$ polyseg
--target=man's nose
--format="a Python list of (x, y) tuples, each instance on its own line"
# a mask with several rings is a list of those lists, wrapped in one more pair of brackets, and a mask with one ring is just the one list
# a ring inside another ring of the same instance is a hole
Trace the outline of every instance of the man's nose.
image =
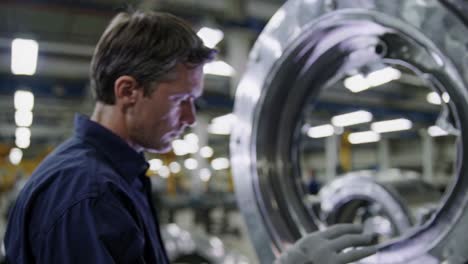
[(196, 111), (195, 106), (193, 100), (188, 100), (186, 104), (184, 104), (181, 120), (184, 124), (188, 126), (192, 126), (195, 124), (196, 120)]

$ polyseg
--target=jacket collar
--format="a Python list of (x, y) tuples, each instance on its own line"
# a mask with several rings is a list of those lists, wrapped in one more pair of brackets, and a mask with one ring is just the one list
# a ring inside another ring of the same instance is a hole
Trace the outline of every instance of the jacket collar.
[(90, 143), (94, 146), (110, 161), (112, 165), (118, 172), (122, 176), (130, 183), (139, 175), (141, 175), (145, 173), (149, 166), (145, 159), (143, 153), (139, 153), (136, 151), (126, 142), (120, 137), (98, 123), (94, 122), (84, 115), (76, 114), (74, 122), (75, 127), (74, 130), (75, 136), (84, 140)]

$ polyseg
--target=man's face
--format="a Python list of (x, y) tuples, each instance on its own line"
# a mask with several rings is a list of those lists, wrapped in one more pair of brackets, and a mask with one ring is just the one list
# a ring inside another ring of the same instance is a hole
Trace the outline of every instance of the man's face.
[(180, 136), (187, 127), (195, 124), (195, 108), (194, 103), (195, 99), (201, 96), (203, 88), (203, 66), (189, 67), (183, 64), (178, 64), (175, 69), (174, 77), (169, 81), (160, 82), (154, 85), (154, 90), (149, 96), (143, 96), (143, 92), (132, 109), (127, 117), (127, 121), (130, 140), (135, 144), (153, 152), (166, 152), (170, 150), (172, 140)]

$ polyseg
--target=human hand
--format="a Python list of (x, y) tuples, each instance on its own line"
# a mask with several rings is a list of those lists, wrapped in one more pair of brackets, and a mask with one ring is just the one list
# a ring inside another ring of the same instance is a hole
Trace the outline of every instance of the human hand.
[[(375, 234), (362, 234), (363, 231), (361, 226), (353, 224), (336, 224), (323, 231), (317, 231), (309, 234), (302, 238), (280, 255), (274, 264), (343, 264), (353, 262), (376, 253), (377, 250), (375, 246), (370, 246), (373, 242)], [(354, 248), (344, 252), (342, 251), (348, 248)], [(355, 247), (362, 247), (357, 249)]]

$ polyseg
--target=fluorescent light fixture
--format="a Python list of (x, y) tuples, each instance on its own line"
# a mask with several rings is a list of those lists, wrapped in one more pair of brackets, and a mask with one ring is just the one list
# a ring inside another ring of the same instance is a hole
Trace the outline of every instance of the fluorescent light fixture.
[(332, 117), (331, 121), (334, 126), (340, 127), (344, 127), (353, 125), (357, 124), (366, 123), (372, 121), (373, 116), (370, 112), (362, 110), (358, 111), (357, 111)]
[(441, 96), (436, 92), (431, 92), (427, 94), (426, 99), (429, 103), (436, 105), (440, 105), (442, 102), (449, 103), (450, 101), (450, 97), (447, 92), (442, 93), (442, 99)]
[(152, 159), (147, 162), (151, 165), (150, 166), (149, 169), (156, 172), (157, 171), (163, 166), (163, 162), (159, 159)]
[(15, 136), (17, 138), (26, 139), (30, 139), (31, 135), (31, 132), (29, 128), (22, 127), (18, 127), (17, 129), (16, 127)]
[(380, 136), (379, 134), (373, 131), (366, 131), (364, 132), (358, 132), (349, 134), (348, 139), (348, 141), (352, 144), (359, 144), (370, 143), (379, 141), (381, 137)]
[(223, 126), (219, 124), (210, 124), (208, 127), (208, 131), (210, 134), (221, 135), (229, 135), (231, 132), (231, 128), (229, 127)]
[(181, 165), (177, 162), (174, 161), (169, 164), (169, 168), (172, 173), (179, 173), (181, 170)]
[(186, 152), (193, 154), (198, 152), (199, 148), (198, 143), (199, 140), (197, 135), (193, 133), (190, 133), (184, 136), (184, 140), (186, 147)]
[(328, 137), (333, 135), (335, 130), (333, 126), (329, 124), (324, 125), (318, 126), (317, 126), (309, 128), (307, 134), (309, 137), (314, 138), (321, 138)]
[(366, 90), (370, 88), (370, 86), (367, 81), (365, 77), (361, 74), (357, 74), (357, 75), (352, 76), (345, 79), (344, 82), (344, 86), (349, 90), (355, 93), (360, 92)]
[(30, 138), (16, 138), (15, 141), (16, 146), (19, 148), (25, 149), (29, 147), (30, 145)]
[(427, 94), (426, 99), (429, 103), (437, 105), (440, 105), (442, 101), (440, 96), (439, 96), (437, 92), (429, 92), (431, 93)]
[(38, 54), (38, 45), (37, 41), (28, 39), (15, 39), (12, 41), (11, 56), (11, 70), (13, 74), (18, 75), (34, 75), (36, 71)]
[(205, 27), (203, 27), (198, 31), (197, 35), (202, 39), (205, 46), (210, 48), (214, 48), (224, 37), (224, 34), (222, 30)]
[(14, 106), (16, 110), (28, 111), (32, 111), (34, 106), (34, 95), (32, 92), (23, 90), (17, 90), (14, 95)]
[(194, 170), (198, 167), (198, 163), (196, 159), (192, 158), (189, 158), (185, 160), (184, 163), (185, 168), (189, 170)]
[(448, 93), (446, 92), (445, 92), (442, 94), (442, 98), (445, 103), (449, 103), (450, 101), (450, 97)]
[(9, 156), (9, 160), (13, 165), (17, 165), (21, 162), (23, 155), (23, 153), (21, 149), (17, 148), (12, 148), (10, 151)]
[(174, 152), (176, 156), (183, 156), (189, 153), (190, 147), (185, 141), (180, 139), (177, 139), (172, 141), (172, 147)]
[(428, 134), (433, 137), (444, 136), (448, 135), (448, 132), (444, 130), (438, 126), (432, 126), (428, 128)]
[(214, 170), (219, 170), (228, 169), (230, 165), (229, 162), (230, 161), (226, 158), (222, 157), (223, 158), (217, 158), (211, 161), (211, 165)]
[(15, 133), (15, 138), (16, 136), (15, 142), (16, 146), (23, 149), (27, 148), (30, 146), (30, 142), (31, 132), (29, 128), (21, 127), (17, 127)]
[(212, 175), (211, 171), (207, 168), (202, 168), (204, 169), (201, 169), (199, 173), (200, 177), (201, 180), (205, 182), (209, 181)]
[(408, 130), (412, 128), (412, 123), (409, 119), (399, 118), (401, 119), (396, 119), (383, 121), (375, 122), (371, 124), (371, 130), (376, 131), (374, 132), (381, 133), (392, 132), (397, 131)]
[(224, 76), (229, 77), (234, 75), (235, 71), (232, 66), (223, 61), (214, 61), (208, 63), (204, 65), (204, 73), (207, 74), (213, 75)]
[(236, 121), (236, 116), (231, 113), (212, 119), (211, 123), (208, 127), (208, 132), (212, 134), (225, 135), (229, 135), (231, 131), (233, 125)]
[(186, 135), (185, 134), (184, 139), (185, 141), (192, 144), (198, 144), (199, 140), (199, 139), (197, 135), (193, 133), (190, 133)]
[(368, 82), (371, 87), (376, 87), (390, 82), (394, 80), (400, 79), (401, 75), (400, 71), (394, 68), (390, 67), (385, 67), (385, 68), (369, 73), (366, 78)]
[(15, 113), (15, 122), (18, 127), (29, 127), (32, 125), (33, 117), (33, 113), (30, 111), (21, 110), (17, 110)]
[(401, 78), (401, 72), (395, 68), (389, 67), (385, 67), (385, 68), (372, 72), (365, 76), (363, 74), (359, 74), (349, 77), (344, 80), (344, 84), (346, 88), (355, 93), (363, 91), (373, 87), (379, 86), (397, 79)]
[(161, 168), (159, 168), (158, 173), (162, 178), (168, 178), (170, 174), (170, 171), (168, 167), (166, 166), (161, 166)]
[(200, 149), (200, 155), (204, 158), (209, 158), (213, 156), (214, 152), (212, 148), (208, 146), (205, 146)]
[(211, 123), (219, 123), (229, 125), (233, 124), (236, 120), (236, 118), (234, 114), (232, 113), (228, 113), (230, 114), (223, 115), (212, 119)]

